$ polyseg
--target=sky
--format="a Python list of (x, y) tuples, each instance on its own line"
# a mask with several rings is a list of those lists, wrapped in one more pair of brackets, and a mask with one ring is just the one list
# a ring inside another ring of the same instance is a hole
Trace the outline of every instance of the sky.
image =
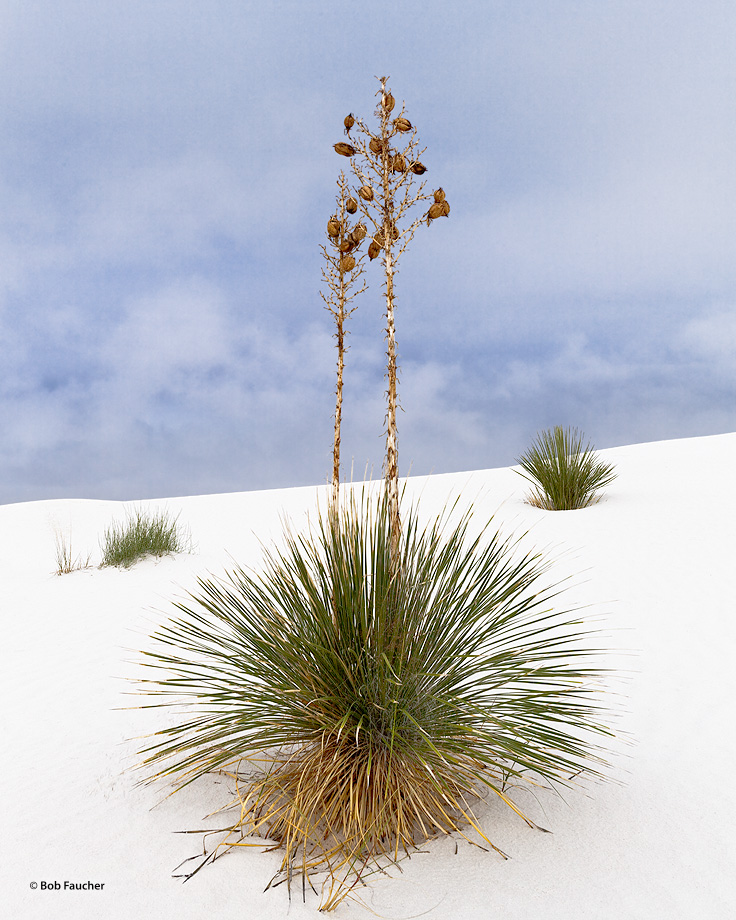
[[(0, 503), (57, 498), (137, 499), (320, 484), (331, 474), (336, 354), (333, 325), (320, 297), (326, 220), (334, 209), (338, 173), (348, 162), (333, 151), (348, 111), (371, 122), (381, 74), (419, 132), (430, 188), (442, 185), (452, 206), (450, 217), (420, 228), (398, 266), (396, 319), (400, 370), (399, 463), (402, 476), (512, 465), (540, 430), (557, 424), (579, 427), (597, 448), (736, 431), (736, 7), (731, 0), (556, 0), (469, 0), (451, 12), (447, 2), (336, 3), (307, 0), (154, 0), (101, 4), (95, 0), (2, 0), (0, 24)], [(349, 324), (342, 437), (343, 477), (379, 476), (383, 462), (386, 382), (382, 280), (377, 259)]]

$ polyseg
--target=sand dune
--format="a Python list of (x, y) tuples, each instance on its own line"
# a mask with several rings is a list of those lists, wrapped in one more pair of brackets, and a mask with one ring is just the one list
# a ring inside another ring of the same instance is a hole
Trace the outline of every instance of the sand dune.
[[(552, 553), (556, 576), (573, 576), (568, 601), (586, 604), (610, 635), (611, 663), (629, 673), (615, 688), (623, 694), (621, 726), (635, 740), (615, 761), (616, 781), (557, 796), (520, 794), (520, 804), (553, 834), (535, 833), (499, 802), (480, 812), (490, 838), (512, 857), (509, 861), (452, 839), (436, 841), (361, 892), (367, 906), (383, 917), (534, 918), (727, 918), (736, 902), (736, 796), (733, 791), (736, 622), (736, 433), (600, 451), (620, 474), (601, 502), (583, 511), (546, 513), (524, 504), (525, 483), (510, 468), (409, 479), (407, 496), (421, 495), (421, 511), (433, 513), (458, 493), (507, 532), (528, 532), (527, 543)], [(135, 656), (156, 623), (171, 613), (171, 600), (193, 587), (196, 575), (257, 563), (260, 541), (279, 535), (283, 513), (301, 526), (325, 487), (178, 498), (139, 504), (167, 508), (192, 530), (195, 553), (139, 563), (129, 570), (91, 568), (59, 577), (54, 574), (54, 529), (71, 536), (73, 549), (99, 561), (98, 538), (114, 516), (123, 517), (124, 505), (114, 502), (59, 500), (0, 506), (0, 607), (6, 640), (3, 665), (2, 892), (9, 918), (186, 919), (316, 917), (317, 898), (288, 900), (285, 887), (263, 893), (280, 860), (257, 850), (232, 852), (184, 885), (170, 876), (174, 866), (198, 851), (198, 838), (173, 832), (196, 827), (229, 796), (222, 781), (208, 777), (171, 799), (165, 787), (137, 787), (131, 739), (161, 725), (163, 714), (134, 708), (139, 700), (126, 694), (137, 671)], [(346, 901), (333, 916), (371, 917), (364, 907)], [(64, 890), (64, 882), (102, 886)]]

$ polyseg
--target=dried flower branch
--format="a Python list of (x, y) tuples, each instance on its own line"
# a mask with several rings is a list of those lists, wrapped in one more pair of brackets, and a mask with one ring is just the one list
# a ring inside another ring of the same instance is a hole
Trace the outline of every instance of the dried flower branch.
[[(386, 459), (384, 472), (391, 511), (392, 559), (398, 560), (400, 531), (398, 474), (397, 393), (398, 373), (394, 315), (396, 303), (393, 283), (398, 261), (422, 222), (449, 215), (449, 207), (440, 188), (431, 195), (424, 192), (424, 180), (417, 190), (413, 184), (416, 177), (426, 174), (428, 168), (420, 161), (427, 148), (419, 148), (417, 130), (406, 116), (404, 103), (397, 117), (391, 118), (396, 102), (387, 86), (388, 77), (380, 77), (379, 101), (375, 113), (379, 125), (374, 132), (360, 119), (353, 120), (358, 136), (352, 138), (351, 168), (359, 183), (357, 195), (359, 208), (374, 231), (367, 254), (372, 262), (381, 253), (385, 279), (386, 313), (387, 369)], [(429, 212), (410, 220), (410, 211), (421, 201), (432, 201)], [(436, 198), (440, 192), (442, 196), (441, 202)]]
[[(359, 222), (350, 228), (347, 215), (357, 212), (357, 200), (351, 196), (345, 174), (341, 170), (337, 183), (339, 191), (336, 197), (337, 206), (336, 211), (327, 221), (327, 232), (328, 246), (321, 245), (326, 264), (322, 271), (322, 277), (328, 289), (328, 294), (320, 293), (327, 309), (335, 319), (338, 356), (333, 454), (332, 493), (332, 507), (336, 514), (339, 501), (341, 428), (344, 358), (346, 349), (345, 338), (348, 333), (344, 326), (345, 321), (357, 308), (347, 309), (347, 304), (366, 289), (365, 280), (357, 290), (350, 291), (364, 272), (362, 264), (364, 256), (355, 257), (367, 233), (365, 225)], [(345, 120), (346, 130), (348, 125), (349, 116)]]

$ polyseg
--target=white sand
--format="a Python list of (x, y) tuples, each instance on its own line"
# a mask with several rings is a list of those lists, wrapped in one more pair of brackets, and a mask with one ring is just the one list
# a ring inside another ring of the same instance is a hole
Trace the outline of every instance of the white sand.
[[(552, 835), (532, 831), (500, 802), (482, 811), (485, 830), (511, 860), (450, 840), (437, 841), (361, 893), (372, 910), (382, 916), (569, 920), (579, 918), (728, 918), (736, 911), (736, 796), (734, 792), (736, 676), (736, 434), (602, 450), (620, 473), (601, 503), (584, 511), (545, 513), (524, 504), (525, 482), (509, 469), (410, 479), (409, 493), (423, 492), (422, 512), (437, 510), (459, 491), (505, 532), (530, 530), (528, 546), (554, 548), (556, 576), (579, 575), (569, 601), (591, 603), (590, 615), (605, 614), (612, 648), (635, 648), (635, 658), (614, 654), (613, 663), (632, 669), (622, 725), (637, 740), (615, 767), (620, 782), (589, 786), (586, 791), (518, 800)], [(231, 852), (184, 885), (170, 876), (175, 865), (198, 850), (199, 838), (172, 832), (201, 826), (202, 816), (227, 800), (227, 786), (209, 777), (152, 810), (166, 789), (136, 786), (136, 775), (124, 772), (133, 748), (126, 740), (162, 723), (163, 713), (115, 707), (138, 702), (124, 694), (136, 669), (125, 650), (142, 648), (154, 624), (172, 611), (170, 601), (194, 585), (195, 576), (258, 560), (258, 539), (278, 534), (280, 512), (299, 522), (324, 490), (304, 488), (142, 502), (145, 507), (166, 506), (191, 528), (196, 553), (141, 563), (128, 571), (91, 569), (55, 577), (54, 525), (72, 535), (73, 548), (99, 559), (98, 538), (113, 518), (123, 518), (124, 506), (115, 502), (60, 500), (0, 506), (0, 592), (5, 640), (2, 671), (2, 910), (11, 918), (152, 918), (186, 920), (317, 916), (315, 896), (287, 898), (285, 886), (263, 893), (280, 858), (254, 850)], [(40, 882), (104, 883), (99, 890), (41, 890)], [(333, 916), (370, 917), (363, 907), (345, 902)]]

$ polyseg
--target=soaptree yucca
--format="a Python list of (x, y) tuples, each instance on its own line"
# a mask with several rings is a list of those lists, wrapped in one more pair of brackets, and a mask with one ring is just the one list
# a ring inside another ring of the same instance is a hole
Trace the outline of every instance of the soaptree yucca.
[(534, 488), (527, 499), (530, 504), (545, 510), (573, 510), (587, 507), (599, 499), (601, 490), (615, 479), (617, 475), (613, 466), (600, 460), (590, 443), (585, 443), (582, 434), (576, 429), (557, 426), (550, 430), (544, 430), (537, 436), (531, 446), (516, 462), (523, 468), (516, 472), (533, 484)]
[(482, 797), (503, 802), (535, 828), (510, 797), (507, 781), (564, 784), (580, 773), (601, 775), (604, 708), (597, 696), (598, 669), (587, 628), (574, 612), (553, 610), (558, 589), (548, 581), (546, 561), (488, 527), (472, 536), (470, 513), (450, 521), (452, 509), (428, 525), (420, 526), (416, 507), (403, 510), (399, 583), (391, 563), (390, 500), (384, 487), (377, 497), (343, 500), (337, 513), (323, 514), (309, 531), (296, 536), (287, 529), (283, 545), (266, 551), (264, 564), (256, 573), (237, 568), (223, 580), (201, 579), (198, 589), (177, 605), (178, 616), (159, 629), (146, 656), (150, 675), (143, 689), (160, 697), (153, 705), (172, 706), (176, 720), (147, 741), (144, 763), (153, 778), (169, 777), (182, 786), (208, 773), (228, 774), (233, 784), (233, 817), (193, 871), (234, 847), (271, 844), (282, 850), (281, 868), (272, 882), (300, 880), (300, 889), (320, 884), (321, 910), (332, 909), (378, 868), (388, 867), (428, 839), (456, 832), (497, 849), (474, 807)]
[[(456, 833), (497, 850), (482, 800), (505, 804), (534, 828), (512, 799), (510, 785), (526, 782), (561, 786), (582, 775), (604, 775), (607, 708), (599, 686), (603, 675), (589, 628), (576, 612), (559, 608), (560, 587), (549, 576), (548, 562), (519, 541), (502, 537), (488, 521), (475, 533), (472, 515), (453, 506), (422, 524), (417, 505), (400, 508), (396, 430), (397, 378), (393, 283), (397, 263), (420, 224), (450, 214), (443, 188), (413, 190), (412, 181), (427, 172), (412, 124), (381, 78), (375, 131), (351, 114), (343, 120), (347, 139), (334, 145), (337, 153), (350, 159), (357, 185), (352, 191), (341, 173), (336, 212), (328, 219), (324, 299), (337, 324), (338, 376), (332, 486), (326, 509), (302, 534), (286, 528), (282, 540), (266, 550), (258, 569), (236, 568), (223, 578), (205, 577), (176, 607), (178, 612), (156, 632), (144, 657), (148, 675), (141, 686), (153, 706), (170, 707), (171, 721), (143, 743), (142, 764), (151, 780), (169, 780), (179, 788), (212, 773), (228, 776), (234, 791), (217, 836), (205, 832), (205, 849), (185, 877), (237, 846), (270, 846), (282, 853), (274, 883), (310, 885), (321, 897), (321, 910), (335, 908), (375, 871), (385, 869), (432, 837)], [(366, 253), (371, 261), (381, 253), (386, 295), (388, 399), (385, 476), (376, 489), (350, 490), (339, 500), (339, 457), (345, 322), (362, 266), (356, 250), (372, 234)], [(426, 213), (413, 219), (409, 212), (421, 199), (431, 202)], [(360, 211), (359, 223), (350, 228), (347, 217)]]

